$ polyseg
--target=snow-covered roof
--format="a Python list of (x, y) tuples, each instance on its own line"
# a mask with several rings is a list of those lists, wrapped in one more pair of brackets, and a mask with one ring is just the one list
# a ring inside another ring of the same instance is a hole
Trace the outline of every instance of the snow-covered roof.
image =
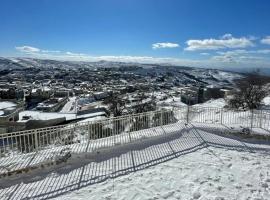
[(4, 102), (0, 102), (0, 109), (6, 109), (12, 107), (16, 107), (17, 104), (13, 103), (14, 102), (5, 101)]
[(77, 117), (75, 113), (63, 113), (49, 112), (31, 111), (23, 111), (19, 113), (19, 121), (26, 121), (24, 120), (23, 120), (23, 116), (28, 116), (32, 119), (35, 120), (47, 120), (61, 118), (65, 117), (67, 121), (82, 118), (88, 118), (105, 115), (107, 113), (103, 112), (97, 112), (81, 115), (77, 115)]
[(4, 111), (0, 110), (0, 116), (4, 115)]

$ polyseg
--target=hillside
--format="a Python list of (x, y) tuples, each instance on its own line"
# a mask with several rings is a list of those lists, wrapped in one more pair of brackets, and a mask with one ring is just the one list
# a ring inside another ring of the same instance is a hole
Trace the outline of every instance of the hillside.
[(241, 77), (240, 73), (228, 72), (224, 71), (215, 69), (200, 68), (196, 68), (181, 66), (176, 66), (156, 64), (127, 63), (119, 62), (100, 61), (98, 62), (82, 62), (68, 61), (48, 60), (29, 58), (0, 58), (0, 75), (7, 75), (11, 73), (16, 73), (16, 71), (23, 71), (27, 69), (37, 71), (40, 73), (43, 71), (54, 70), (65, 70), (63, 71), (74, 70), (76, 71), (81, 70), (95, 70), (106, 69), (109, 71), (116, 72), (122, 74), (131, 74), (140, 76), (157, 77), (161, 79), (173, 79), (172, 82), (176, 82), (182, 84), (190, 84), (217, 85), (223, 86), (226, 85), (231, 85), (234, 79)]

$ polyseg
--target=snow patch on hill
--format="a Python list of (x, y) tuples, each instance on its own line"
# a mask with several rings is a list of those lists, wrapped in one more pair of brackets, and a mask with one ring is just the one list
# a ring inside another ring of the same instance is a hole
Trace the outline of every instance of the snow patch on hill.
[(200, 104), (196, 104), (195, 106), (202, 107), (208, 107), (219, 108), (223, 108), (226, 104), (226, 103), (225, 99), (221, 98), (217, 99), (213, 99)]

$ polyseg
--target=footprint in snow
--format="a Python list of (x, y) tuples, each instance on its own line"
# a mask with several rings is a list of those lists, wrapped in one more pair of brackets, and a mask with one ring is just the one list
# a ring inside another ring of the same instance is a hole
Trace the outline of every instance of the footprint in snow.
[(260, 185), (264, 188), (268, 188), (269, 187), (267, 183), (265, 182)]
[(199, 199), (201, 196), (200, 192), (194, 192), (193, 195), (193, 199)]
[(232, 163), (230, 163), (226, 166), (229, 168), (233, 167), (232, 166)]

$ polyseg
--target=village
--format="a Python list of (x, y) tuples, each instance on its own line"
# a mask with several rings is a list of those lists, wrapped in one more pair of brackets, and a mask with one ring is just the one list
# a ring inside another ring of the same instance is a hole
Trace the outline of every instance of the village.
[[(175, 73), (168, 73), (165, 69), (163, 72), (161, 67), (157, 67), (153, 70), (140, 66), (123, 66), (119, 63), (120, 67), (110, 67), (102, 65), (102, 67), (80, 68), (65, 68), (63, 67), (51, 69), (50, 67), (44, 68), (32, 68), (8, 70), (1, 71), (0, 76), (0, 133), (5, 133), (66, 124), (83, 120), (95, 120), (124, 115), (164, 109), (180, 108), (182, 106), (192, 105), (204, 102), (211, 99), (228, 98), (233, 87), (231, 82), (222, 82), (222, 86), (213, 83), (215, 80), (211, 74), (212, 79), (207, 78), (206, 81), (198, 80), (193, 71), (174, 68)], [(220, 83), (220, 79), (215, 82)]]

